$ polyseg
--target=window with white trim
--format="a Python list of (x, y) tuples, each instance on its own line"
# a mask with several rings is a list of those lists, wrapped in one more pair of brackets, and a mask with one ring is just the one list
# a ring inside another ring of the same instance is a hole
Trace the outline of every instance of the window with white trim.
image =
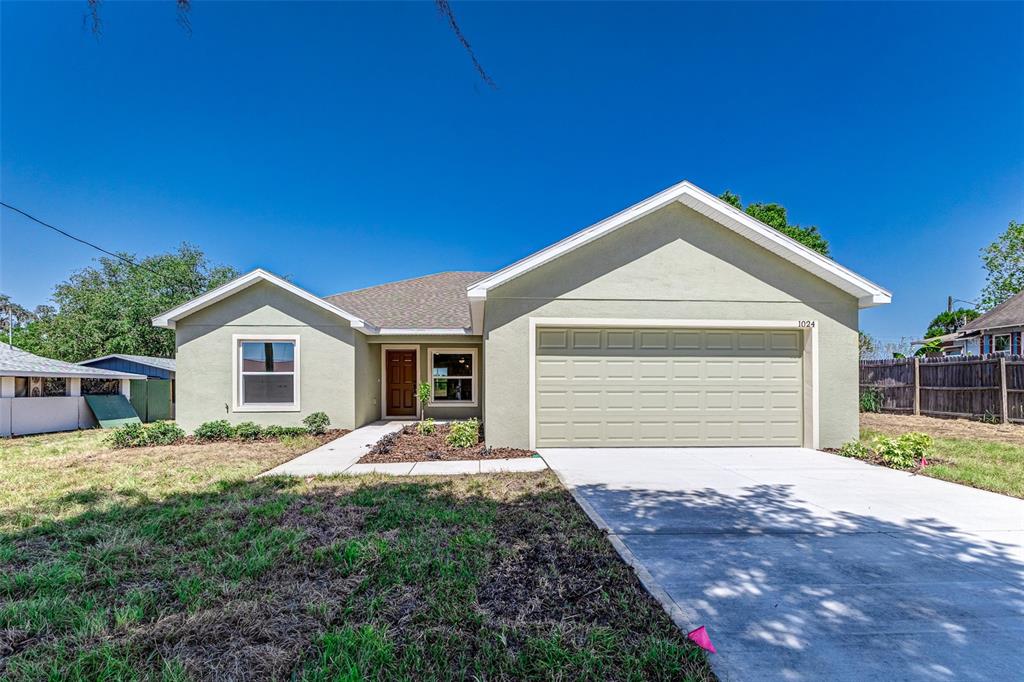
[(294, 406), (298, 403), (297, 394), (298, 381), (296, 373), (298, 350), (296, 340), (260, 339), (243, 339), (238, 342), (238, 374), (239, 378), (238, 403), (240, 407), (259, 407), (278, 408)]
[(1010, 351), (1010, 335), (1002, 335), (994, 336), (994, 351), (997, 352)]
[(430, 404), (443, 405), (458, 405), (475, 406), (477, 402), (477, 349), (429, 349), (429, 356), (431, 379), (431, 397)]

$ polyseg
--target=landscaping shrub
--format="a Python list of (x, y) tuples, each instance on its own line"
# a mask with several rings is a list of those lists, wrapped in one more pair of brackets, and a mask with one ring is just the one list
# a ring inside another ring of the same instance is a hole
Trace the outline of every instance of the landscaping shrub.
[(431, 397), (431, 384), (424, 382), (417, 385), (417, 399), (421, 405), (422, 411), (425, 411)]
[(143, 447), (153, 445), (169, 445), (180, 441), (186, 437), (184, 431), (173, 422), (165, 421), (146, 425), (139, 423), (130, 423), (113, 429), (107, 437), (107, 442), (116, 448), (124, 448)]
[(923, 457), (931, 453), (932, 443), (931, 437), (926, 434), (917, 432), (910, 432), (895, 438), (884, 436), (879, 437), (875, 440), (874, 448), (879, 457), (887, 464), (895, 468), (906, 469), (915, 467)]
[(303, 421), (303, 423), (310, 434), (315, 435), (321, 435), (325, 433), (330, 424), (330, 420), (326, 413), (319, 411), (308, 415)]
[(226, 420), (216, 420), (203, 423), (195, 429), (194, 434), (197, 439), (201, 441), (229, 440), (235, 435), (235, 428)]
[(861, 459), (870, 459), (872, 455), (871, 449), (861, 441), (854, 440), (844, 444), (837, 453), (843, 456)]
[(129, 423), (113, 429), (107, 437), (107, 442), (116, 448), (122, 448), (141, 447), (147, 445), (147, 436), (144, 428), (141, 423)]
[(239, 423), (234, 429), (234, 434), (235, 438), (244, 441), (254, 441), (259, 439), (264, 436), (264, 429), (259, 425), (250, 421)]
[(305, 427), (293, 426), (286, 426), (273, 425), (264, 427), (263, 428), (264, 437), (273, 438), (294, 437), (308, 434), (309, 432)]
[(159, 421), (148, 425), (144, 428), (147, 438), (148, 444), (153, 445), (169, 445), (177, 443), (183, 440), (186, 436), (185, 431), (172, 421)]
[(477, 419), (473, 418), (468, 420), (452, 422), (449, 428), (449, 432), (446, 438), (446, 443), (451, 446), (463, 448), (472, 446), (477, 444), (479, 440), (479, 434), (480, 424)]
[(865, 412), (880, 413), (883, 403), (883, 392), (878, 387), (869, 387), (860, 393), (860, 411)]
[(435, 421), (432, 417), (418, 422), (416, 428), (418, 435), (430, 435), (434, 433), (436, 429)]

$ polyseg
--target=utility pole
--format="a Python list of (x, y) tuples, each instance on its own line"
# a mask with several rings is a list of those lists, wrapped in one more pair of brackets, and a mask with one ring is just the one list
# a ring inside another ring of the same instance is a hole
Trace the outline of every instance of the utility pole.
[(953, 309), (953, 298), (950, 294), (947, 299), (947, 312), (951, 313)]

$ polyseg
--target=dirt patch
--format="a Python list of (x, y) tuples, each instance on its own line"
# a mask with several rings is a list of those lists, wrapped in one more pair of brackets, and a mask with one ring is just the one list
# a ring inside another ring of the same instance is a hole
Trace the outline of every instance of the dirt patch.
[(876, 431), (890, 435), (898, 435), (913, 431), (923, 432), (934, 437), (943, 438), (975, 439), (1019, 445), (1024, 445), (1024, 426), (1013, 424), (992, 424), (962, 419), (944, 419), (922, 416), (875, 413), (861, 413), (860, 418), (860, 428)]
[(415, 425), (408, 425), (398, 432), (386, 436), (376, 443), (370, 451), (360, 459), (358, 463), (379, 463), (464, 460), (517, 458), (534, 457), (535, 451), (510, 448), (491, 448), (483, 441), (474, 446), (463, 448), (449, 446), (445, 441), (448, 431), (448, 425), (438, 425), (433, 434), (423, 435), (418, 433)]

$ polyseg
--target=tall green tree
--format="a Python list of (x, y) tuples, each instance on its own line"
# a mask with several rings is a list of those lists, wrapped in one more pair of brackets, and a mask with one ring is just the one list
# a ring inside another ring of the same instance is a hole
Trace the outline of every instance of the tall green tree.
[(152, 327), (151, 318), (226, 282), (239, 274), (230, 266), (212, 264), (196, 246), (182, 244), (177, 251), (136, 260), (129, 254), (121, 254), (135, 262), (134, 266), (112, 257), (99, 258), (96, 266), (86, 267), (72, 274), (68, 280), (56, 286), (52, 298), (56, 306), (50, 310), (42, 309), (36, 319), (15, 331), (14, 344), (33, 353), (72, 362), (113, 353), (125, 353), (172, 358), (175, 348), (173, 331)]
[(981, 300), (982, 307), (987, 310), (992, 308), (1024, 289), (1024, 224), (1011, 220), (1006, 231), (999, 236), (994, 242), (981, 250), (983, 265), (987, 271), (986, 284), (982, 291)]
[(2, 342), (6, 343), (8, 330), (12, 326), (15, 328), (21, 327), (36, 319), (36, 314), (24, 307), (14, 302), (9, 295), (0, 293), (0, 330), (3, 334)]
[(788, 223), (787, 210), (782, 205), (774, 203), (750, 203), (744, 209), (740, 196), (727, 189), (718, 197), (724, 201), (745, 212), (749, 215), (823, 255), (830, 256), (830, 247), (828, 242), (821, 234), (816, 226), (802, 226)]
[(972, 309), (960, 308), (953, 311), (944, 311), (935, 316), (929, 324), (927, 329), (923, 338), (927, 339), (955, 332), (969, 322), (980, 316), (979, 311)]

